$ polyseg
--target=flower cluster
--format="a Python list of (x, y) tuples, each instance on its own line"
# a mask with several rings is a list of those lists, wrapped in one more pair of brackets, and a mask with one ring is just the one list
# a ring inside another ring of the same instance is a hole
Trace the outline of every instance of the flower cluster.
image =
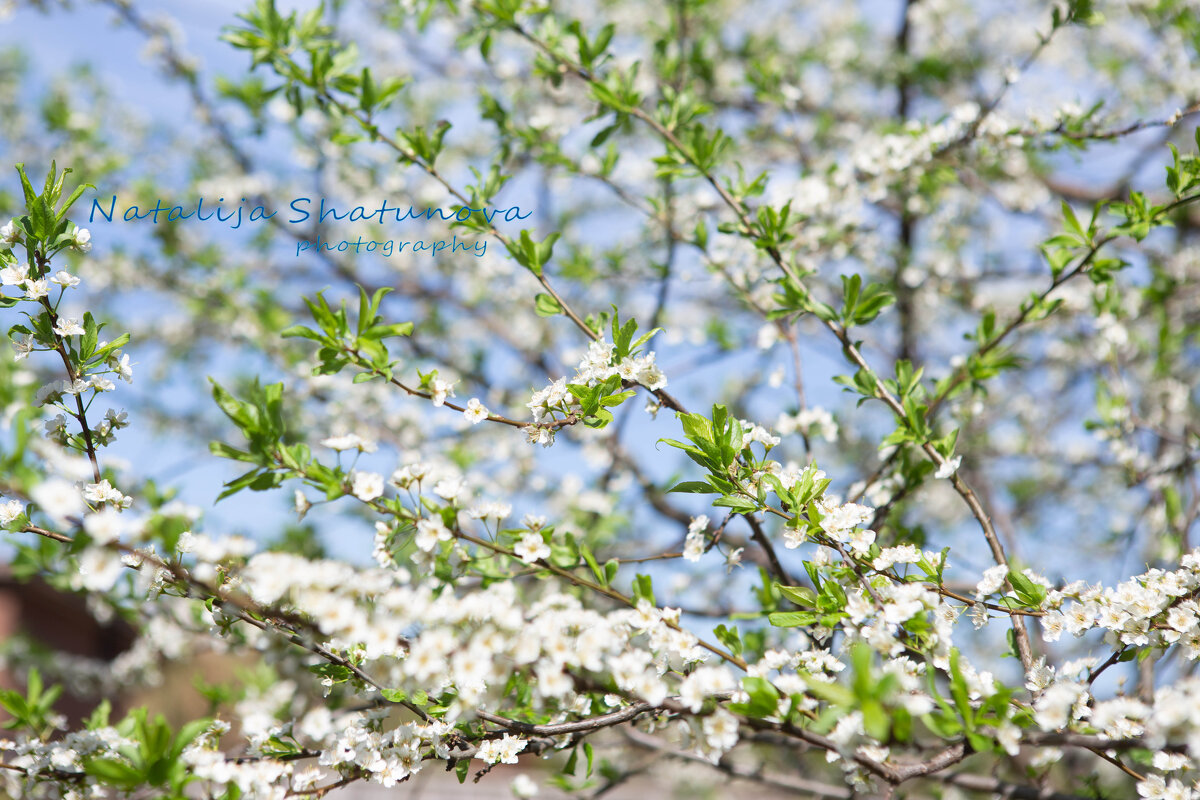
[(1200, 549), (1182, 556), (1180, 569), (1174, 570), (1153, 569), (1109, 588), (1076, 581), (1048, 593), (1045, 602), (1046, 612), (1042, 618), (1043, 638), (1049, 642), (1057, 641), (1064, 632), (1080, 638), (1093, 629), (1103, 630), (1105, 643), (1115, 648), (1134, 647), (1166, 648), (1176, 644), (1188, 660), (1200, 660), (1200, 606), (1196, 598), (1200, 582)]
[(553, 441), (553, 430), (545, 424), (581, 414), (582, 408), (577, 397), (571, 390), (570, 386), (593, 387), (615, 377), (628, 384), (638, 384), (652, 392), (667, 388), (667, 379), (657, 364), (654, 352), (636, 356), (631, 355), (617, 361), (615, 345), (602, 338), (592, 342), (578, 364), (573, 379), (560, 378), (534, 393), (527, 404), (534, 423), (527, 428), (530, 441), (549, 446)]

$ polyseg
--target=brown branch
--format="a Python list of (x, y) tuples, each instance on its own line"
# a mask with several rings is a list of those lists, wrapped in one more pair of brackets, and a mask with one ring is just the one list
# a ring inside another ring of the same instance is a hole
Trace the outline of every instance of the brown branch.
[(849, 800), (853, 794), (848, 787), (835, 785), (800, 777), (788, 777), (766, 773), (762, 768), (753, 771), (738, 768), (723, 758), (715, 764), (699, 755), (673, 747), (653, 736), (633, 728), (621, 730), (626, 739), (636, 745), (659, 752), (669, 757), (698, 764), (703, 764), (736, 779), (749, 781), (793, 792), (840, 800)]
[[(92, 466), (95, 483), (101, 483), (101, 472), (95, 447), (86, 415), (81, 393), (73, 391), (76, 402), (77, 412), (73, 414), (81, 427), (87, 455)], [(54, 329), (58, 322), (58, 317), (45, 296), (40, 301), (48, 316), (56, 350), (60, 356), (73, 389), (78, 377), (65, 346), (63, 339)], [(41, 250), (35, 250), (34, 254), (40, 273), (44, 275), (48, 270), (49, 264)]]
[(475, 712), (479, 718), (513, 731), (529, 735), (544, 736), (555, 736), (576, 733), (588, 733), (630, 721), (644, 713), (656, 711), (656, 706), (642, 702), (611, 713), (576, 721), (551, 724), (531, 724), (509, 719), (481, 710)]
[(750, 513), (740, 515), (746, 520), (752, 531), (752, 539), (763, 549), (770, 564), (771, 570), (784, 585), (794, 585), (792, 580), (780, 561), (774, 547), (765, 533), (760, 521)]
[[(962, 498), (978, 522), (996, 563), (1008, 567), (1007, 557), (989, 516), (970, 487), (957, 472), (952, 477), (951, 482), (956, 491)], [(861, 369), (874, 375), (873, 370), (850, 338), (847, 329), (831, 321), (824, 321), (825, 326), (839, 339), (848, 358)], [(1019, 655), (1026, 672), (1031, 669), (1034, 661), (1029, 636), (1021, 615), (1010, 613)], [(877, 380), (874, 394), (903, 422), (908, 418), (905, 409), (884, 385)], [(946, 460), (931, 442), (924, 442), (920, 447), (935, 465), (941, 467)]]

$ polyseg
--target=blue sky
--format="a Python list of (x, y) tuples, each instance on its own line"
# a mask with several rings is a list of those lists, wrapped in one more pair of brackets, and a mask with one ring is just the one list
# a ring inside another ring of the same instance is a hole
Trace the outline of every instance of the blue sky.
[[(22, 5), (11, 18), (0, 24), (0, 47), (19, 46), (28, 54), (36, 84), (26, 89), (35, 97), (43, 81), (73, 63), (88, 62), (121, 106), (136, 108), (145, 119), (178, 124), (181, 119), (192, 119), (192, 110), (184, 86), (164, 81), (156, 65), (143, 54), (147, 42), (140, 33), (114, 22), (116, 12), (105, 4), (80, 3), (69, 11), (53, 10), (45, 14)], [(221, 482), (234, 474), (224, 463), (211, 458), (205, 451), (172, 451), (164, 458), (162, 443), (134, 427), (113, 452), (133, 461), (144, 455), (157, 466), (143, 471), (149, 475), (185, 463), (190, 456), (202, 460), (203, 466), (187, 471), (188, 500), (205, 508), (218, 531), (222, 526), (246, 527), (240, 520), (251, 518), (260, 523), (283, 519), (283, 493), (264, 496), (243, 493), (211, 510), (210, 501), (218, 493)], [(200, 61), (207, 86), (216, 75), (244, 75), (249, 58), (218, 39), (222, 27), (236, 22), (235, 13), (249, 5), (249, 0), (208, 0), (204, 2), (159, 2), (140, 5), (149, 16), (164, 12), (177, 20), (185, 32), (184, 49)], [(1066, 177), (1100, 185), (1125, 164), (1129, 149), (1099, 147), (1097, 157), (1089, 156), (1085, 172), (1069, 153), (1061, 158)], [(812, 402), (829, 406), (837, 404), (838, 391), (826, 378), (849, 371), (844, 363), (823, 358), (808, 358), (805, 371)], [(689, 390), (716, 372), (701, 372), (671, 387), (683, 397), (702, 398), (706, 392)], [(629, 438), (664, 435), (638, 414)], [(1145, 173), (1155, 181), (1161, 174), (1161, 159), (1150, 159)], [(280, 10), (312, 7), (312, 3), (279, 1)], [(662, 352), (659, 361), (668, 366), (681, 359)], [(188, 402), (203, 402), (205, 398), (188, 398)], [(598, 225), (595, 231), (599, 237), (605, 226)], [(1151, 132), (1142, 138), (1147, 140), (1158, 134)], [(1024, 256), (1034, 260), (1032, 251)]]
[[(0, 49), (19, 46), (29, 62), (33, 85), (25, 88), (35, 98), (50, 79), (75, 63), (88, 63), (120, 106), (135, 109), (148, 122), (175, 123), (192, 117), (192, 109), (184, 86), (164, 81), (156, 65), (144, 54), (147, 38), (125, 25), (116, 24), (116, 11), (105, 5), (82, 3), (68, 11), (52, 10), (45, 14), (23, 5), (0, 25)], [(134, 462), (137, 474), (164, 479), (185, 489), (181, 498), (205, 510), (206, 528), (215, 532), (249, 531), (252, 525), (273, 531), (291, 516), (285, 510), (285, 492), (266, 496), (246, 492), (211, 506), (223, 483), (239, 471), (236, 466), (208, 454), (206, 449), (165, 440), (136, 424), (122, 433), (116, 444), (101, 454)], [(166, 2), (141, 5), (148, 17), (165, 13), (177, 20), (185, 31), (183, 46), (187, 53), (200, 59), (206, 81), (218, 74), (236, 75), (245, 71), (247, 56), (218, 40), (222, 27), (236, 22), (235, 14), (247, 5), (239, 0), (207, 0), (203, 2)], [(122, 407), (121, 390), (130, 391), (123, 383), (111, 399), (113, 406)], [(136, 342), (130, 349), (134, 362), (140, 361)], [(142, 363), (142, 382), (149, 379), (147, 364)], [(279, 2), (281, 10), (305, 4)], [(187, 398), (189, 406), (206, 398)], [(90, 202), (90, 191), (83, 202)]]

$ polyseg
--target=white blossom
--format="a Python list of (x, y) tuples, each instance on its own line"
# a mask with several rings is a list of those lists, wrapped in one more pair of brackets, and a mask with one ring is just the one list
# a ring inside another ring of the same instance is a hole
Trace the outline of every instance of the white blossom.
[(352, 476), (351, 484), (353, 496), (364, 502), (370, 502), (382, 496), (384, 492), (384, 477), (380, 474), (372, 472), (363, 472), (355, 471)]
[(62, 337), (66, 337), (80, 335), (85, 335), (85, 330), (77, 319), (60, 317), (57, 323), (53, 328), (54, 332)]
[(934, 473), (935, 479), (949, 479), (957, 472), (961, 464), (962, 459), (961, 455), (944, 460)]
[(0, 525), (6, 525), (12, 522), (26, 512), (23, 504), (16, 500), (8, 500), (10, 501), (0, 502)]
[(472, 424), (477, 424), (488, 418), (490, 412), (482, 404), (477, 398), (471, 398), (468, 402), (463, 414)]
[(524, 739), (504, 733), (502, 737), (486, 740), (480, 744), (476, 757), (490, 764), (504, 763), (511, 764), (517, 763), (519, 753), (524, 750), (528, 742)]
[(542, 534), (535, 532), (528, 532), (514, 546), (513, 550), (525, 563), (532, 564), (538, 561), (549, 557), (551, 553), (550, 547), (544, 542)]
[(82, 228), (76, 228), (73, 239), (73, 245), (79, 252), (88, 253), (92, 248), (91, 239), (91, 235), (88, 229)]

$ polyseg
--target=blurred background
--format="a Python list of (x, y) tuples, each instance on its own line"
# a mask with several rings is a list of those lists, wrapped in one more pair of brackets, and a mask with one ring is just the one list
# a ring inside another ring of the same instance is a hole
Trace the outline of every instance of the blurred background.
[[(664, 489), (688, 476), (689, 463), (654, 442), (678, 435), (678, 423), (631, 400), (606, 431), (572, 430), (546, 451), (503, 431), (472, 430), (460, 416), (346, 377), (314, 377), (312, 354), (277, 334), (308, 316), (302, 299), (324, 289), (331, 300), (356, 297), (357, 285), (395, 288), (382, 307), (389, 320), (419, 323), (403, 357), (455, 383), (459, 402), (477, 396), (496, 412), (525, 419), (530, 393), (573, 371), (584, 344), (566, 320), (534, 314), (534, 286), (495, 242), (483, 256), (295, 254), (297, 238), (449, 238), (444, 223), (288, 225), (85, 221), (93, 201), (193, 206), (198, 198), (244, 198), (284, 212), (293, 197), (327, 198), (343, 206), (450, 206), (443, 188), (327, 115), (294, 112), (270, 76), (221, 39), (243, 2), (2, 2), (0, 6), (0, 165), (24, 161), (36, 181), (53, 159), (92, 185), (72, 217), (92, 232), (94, 250), (69, 268), (85, 279), (75, 303), (131, 329), (136, 379), (109, 398), (135, 421), (107, 452), (106, 463), (178, 528), (243, 535), (265, 546), (370, 563), (373, 527), (347, 505), (319, 505), (298, 519), (289, 491), (213, 500), (239, 469), (208, 454), (208, 441), (231, 438), (205, 376), (242, 388), (256, 375), (286, 382), (293, 427), (319, 438), (353, 432), (378, 445), (355, 463), (383, 474), (418, 459), (468, 481), (468, 494), (550, 517), (618, 557), (680, 551), (688, 522), (710, 508)], [(760, 203), (792, 202), (805, 221), (792, 246), (813, 275), (814, 294), (840, 292), (839, 274), (860, 273), (893, 286), (899, 301), (872, 329), (864, 349), (885, 374), (906, 358), (943, 377), (971, 347), (964, 338), (985, 306), (1005, 314), (1049, 279), (1037, 245), (1060, 228), (1063, 200), (1085, 207), (1133, 188), (1160, 189), (1170, 141), (1191, 153), (1195, 118), (1160, 124), (1200, 99), (1197, 14), (1184, 3), (1112, 3), (1105, 26), (1064, 29), (1045, 45), (1052, 4), (1037, 2), (744, 2), (686, 0), (664, 10), (613, 0), (563, 10), (592, 26), (615, 20), (618, 64), (642, 61), (639, 83), (650, 96), (685, 80), (737, 142), (736, 158), (768, 179)], [(856, 405), (831, 379), (850, 372), (835, 341), (810, 320), (781, 324), (762, 318), (774, 275), (746, 243), (716, 231), (727, 215), (703, 181), (654, 172), (662, 147), (643, 129), (605, 130), (578, 87), (546, 83), (527, 44), (499, 38), (485, 61), (468, 15), (441, 3), (327, 2), (323, 16), (379, 78), (409, 78), (388, 124), (401, 127), (451, 122), (442, 171), (460, 187), (495, 160), (513, 175), (498, 198), (535, 214), (523, 223), (497, 223), (502, 231), (562, 232), (553, 272), (575, 307), (597, 314), (616, 306), (647, 330), (674, 395), (695, 411), (719, 401), (781, 436), (780, 461), (818, 461), (845, 498), (873, 477), (864, 502), (889, 509), (887, 537), (952, 552), (949, 574), (968, 594), (991, 560), (963, 506), (942, 480), (904, 486), (891, 477), (900, 466), (874, 446), (892, 426), (885, 409)], [(1194, 216), (1125, 253), (1127, 294), (1102, 294), (1085, 281), (1061, 287), (1065, 310), (1015, 341), (1030, 367), (950, 404), (946, 416), (961, 423), (960, 451), (1012, 554), (1050, 579), (1115, 580), (1194, 548), (1200, 506), (1194, 450), (1200, 297)], [(5, 685), (22, 684), (30, 664), (69, 686), (59, 710), (76, 721), (108, 697), (115, 711), (147, 701), (176, 722), (262, 694), (279, 678), (268, 668), (181, 640), (169, 614), (142, 621), (136, 597), (115, 605), (36, 577), (50, 558), (45, 546), (7, 540), (0, 589)], [(741, 564), (649, 565), (666, 605), (682, 607), (689, 626), (706, 631), (748, 604), (764, 558), (744, 530), (729, 530), (720, 555), (745, 547)], [(901, 135), (994, 106), (1001, 136), (909, 165)], [(0, 494), (35, 475), (40, 420), (8, 412), (1, 418)], [(13, 410), (53, 373), (53, 365), (0, 359), (0, 405)], [(640, 797), (669, 783), (657, 771), (611, 787), (610, 797)], [(414, 796), (451, 796), (450, 782), (424, 771), (407, 791)], [(20, 196), (15, 173), (0, 181), (0, 217), (12, 213)], [(704, 221), (713, 240), (705, 252), (676, 239)], [(465, 786), (470, 797), (510, 796), (505, 781)], [(663, 26), (685, 31), (675, 50), (654, 51)], [(1003, 631), (983, 631), (980, 648), (1003, 649)], [(739, 796), (738, 790), (696, 785), (679, 792)], [(1130, 401), (1132, 418), (1114, 412), (1113, 397)], [(1137, 680), (1135, 664), (1104, 679)], [(806, 550), (779, 551), (797, 569)], [(283, 12), (315, 4), (280, 1)]]

